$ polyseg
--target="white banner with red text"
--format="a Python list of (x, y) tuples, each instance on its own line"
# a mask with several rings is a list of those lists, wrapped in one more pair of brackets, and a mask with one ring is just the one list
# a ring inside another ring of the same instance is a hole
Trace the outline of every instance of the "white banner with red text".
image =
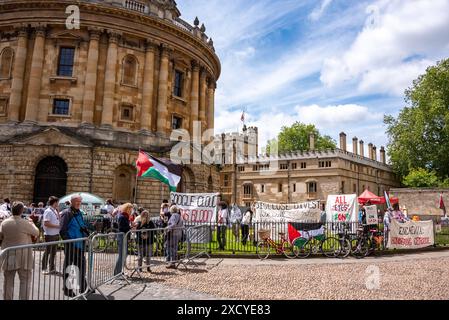
[(392, 249), (415, 249), (424, 248), (430, 246), (434, 244), (434, 236), (433, 221), (407, 221), (403, 223), (393, 219), (389, 226), (389, 232), (388, 239), (387, 248)]

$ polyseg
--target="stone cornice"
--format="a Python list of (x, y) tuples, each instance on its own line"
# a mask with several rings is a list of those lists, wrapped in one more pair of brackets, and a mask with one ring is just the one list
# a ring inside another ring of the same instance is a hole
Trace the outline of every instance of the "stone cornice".
[[(94, 14), (100, 13), (104, 15), (109, 15), (112, 17), (119, 17), (127, 19), (134, 23), (139, 22), (148, 26), (152, 26), (167, 32), (173, 34), (189, 43), (204, 53), (209, 59), (215, 72), (212, 72), (218, 80), (221, 72), (221, 65), (218, 57), (212, 48), (206, 43), (192, 34), (174, 24), (154, 16), (146, 15), (123, 8), (115, 7), (104, 4), (80, 1), (77, 4), (80, 8), (82, 14), (86, 12)], [(73, 1), (67, 0), (61, 0), (57, 1), (51, 0), (7, 0), (0, 3), (0, 13), (9, 10), (16, 11), (21, 8), (26, 9), (45, 8), (49, 9), (64, 8), (69, 5), (73, 5)], [(143, 38), (147, 38), (148, 34), (139, 34), (137, 30), (132, 30), (128, 29), (130, 33), (134, 34)], [(83, 26), (97, 26), (94, 21), (87, 20), (83, 21)], [(52, 24), (52, 20), (44, 19), (48, 24)], [(121, 25), (123, 31), (127, 30), (126, 26)], [(180, 51), (188, 53), (189, 51), (180, 49)], [(178, 47), (175, 42), (173, 45), (177, 49)], [(112, 27), (105, 25), (104, 28)], [(161, 42), (165, 41), (162, 37)]]

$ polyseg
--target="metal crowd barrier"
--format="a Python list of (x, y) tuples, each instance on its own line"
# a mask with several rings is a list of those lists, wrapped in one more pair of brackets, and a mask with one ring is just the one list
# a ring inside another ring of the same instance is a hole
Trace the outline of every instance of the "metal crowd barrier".
[(89, 270), (87, 278), (88, 284), (91, 291), (97, 291), (107, 300), (106, 295), (101, 291), (100, 287), (104, 285), (120, 278), (129, 283), (124, 274), (124, 267), (126, 260), (126, 239), (124, 233), (111, 233), (107, 234), (94, 234), (89, 239)]
[[(88, 265), (87, 261), (88, 247), (88, 238), (83, 238), (79, 239), (32, 244), (7, 248), (0, 253), (0, 265), (3, 275), (0, 279), (0, 284), (1, 297), (5, 300), (68, 300), (81, 298), (86, 296), (89, 291), (86, 275)], [(17, 272), (19, 277), (19, 281), (15, 281)], [(47, 266), (49, 272), (44, 272)]]

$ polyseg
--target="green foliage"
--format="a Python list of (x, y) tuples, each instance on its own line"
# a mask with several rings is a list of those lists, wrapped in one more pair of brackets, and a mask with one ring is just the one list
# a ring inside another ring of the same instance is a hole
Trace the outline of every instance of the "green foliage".
[(429, 171), (421, 168), (411, 170), (409, 174), (404, 178), (403, 183), (406, 187), (416, 188), (435, 187), (439, 186), (440, 182), (434, 171)]
[(309, 137), (312, 132), (315, 136), (315, 150), (321, 150), (332, 149), (336, 148), (336, 142), (329, 136), (320, 134), (319, 130), (314, 125), (310, 124), (307, 125), (296, 121), (291, 127), (284, 126), (279, 134), (277, 139), (269, 140), (265, 149), (266, 153), (274, 152), (278, 151), (280, 153), (295, 151), (305, 151), (309, 150)]
[(444, 183), (449, 183), (444, 181), (449, 178), (449, 58), (427, 69), (426, 73), (414, 81), (412, 87), (405, 91), (405, 100), (408, 106), (401, 111), (397, 118), (390, 115), (384, 117), (384, 122), (387, 126), (387, 133), (389, 137), (389, 145), (387, 150), (393, 168), (400, 177), (406, 177), (414, 169), (423, 168), (433, 173)]

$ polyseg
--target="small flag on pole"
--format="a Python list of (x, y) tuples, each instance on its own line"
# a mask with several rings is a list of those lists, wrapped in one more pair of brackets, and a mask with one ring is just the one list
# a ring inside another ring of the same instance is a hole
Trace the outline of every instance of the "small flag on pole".
[(440, 194), (439, 204), (439, 208), (443, 210), (444, 215), (446, 215), (446, 210), (442, 194)]
[(245, 120), (245, 112), (244, 111), (242, 112), (241, 121), (244, 122)]

